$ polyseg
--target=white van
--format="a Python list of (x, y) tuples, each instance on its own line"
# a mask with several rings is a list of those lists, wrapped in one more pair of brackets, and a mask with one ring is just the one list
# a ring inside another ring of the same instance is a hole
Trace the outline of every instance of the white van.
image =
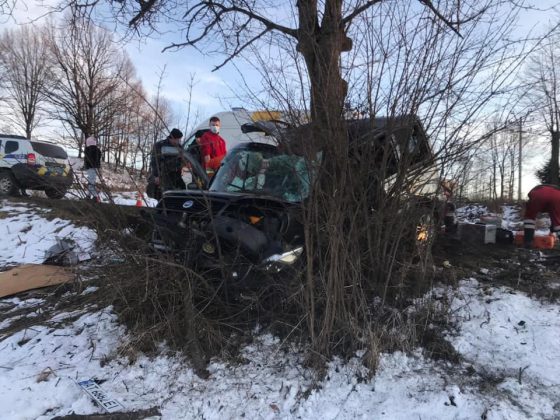
[(242, 132), (242, 125), (249, 124), (259, 121), (281, 120), (281, 113), (276, 111), (259, 111), (251, 112), (243, 108), (232, 108), (232, 111), (219, 112), (210, 116), (197, 125), (187, 137), (184, 143), (184, 148), (186, 149), (195, 144), (196, 133), (205, 130), (209, 130), (209, 119), (214, 116), (218, 117), (221, 123), (220, 136), (226, 141), (226, 149), (229, 150), (241, 143), (252, 142), (258, 142), (276, 145), (278, 143), (273, 136), (266, 135), (262, 132)]

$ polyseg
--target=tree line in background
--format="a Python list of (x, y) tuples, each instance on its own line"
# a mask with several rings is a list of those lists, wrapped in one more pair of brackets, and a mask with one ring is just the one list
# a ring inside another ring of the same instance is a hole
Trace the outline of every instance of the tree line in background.
[(0, 33), (0, 95), (3, 124), (14, 134), (23, 134), (28, 138), (32, 137), (35, 129), (47, 120), (60, 123), (60, 143), (78, 151), (78, 158), (82, 155), (86, 138), (91, 135), (97, 137), (104, 154), (104, 161), (113, 163), (117, 168), (134, 168), (143, 173), (148, 169), (149, 157), (153, 143), (162, 138), (172, 118), (171, 105), (158, 93), (149, 96), (135, 74), (135, 69), (129, 57), (116, 42), (111, 32), (95, 24), (89, 19), (68, 14), (60, 21), (50, 20), (42, 25), (24, 26)]
[[(541, 40), (538, 46), (527, 58), (522, 72), (518, 78), (519, 83), (514, 96), (516, 102), (510, 112), (511, 117), (495, 122), (486, 128), (490, 134), (486, 141), (472, 151), (466, 156), (460, 182), (461, 195), (473, 199), (485, 199), (507, 201), (527, 198), (520, 195), (520, 179), (529, 172), (536, 177), (536, 182), (560, 185), (559, 167), (560, 137), (560, 82), (558, 68), (560, 61), (560, 33), (556, 25)], [(538, 155), (546, 155), (548, 149), (548, 156), (539, 167), (525, 167), (522, 173), (520, 169), (523, 162)]]
[[(104, 151), (104, 160), (122, 168), (135, 167), (143, 172), (147, 169), (151, 147), (165, 132), (172, 118), (171, 105), (158, 93), (149, 96), (135, 74), (134, 65), (115, 41), (112, 33), (95, 24), (88, 17), (68, 12), (62, 21), (50, 21), (40, 26), (25, 26), (0, 33), (0, 100), (9, 111), (2, 115), (4, 126), (9, 122), (31, 139), (34, 130), (47, 119), (59, 122), (63, 128), (61, 142), (77, 150), (80, 158), (87, 135), (97, 136)], [(454, 163), (453, 176), (459, 185), (459, 194), (467, 197), (500, 200), (514, 200), (519, 189), (520, 141), (525, 149), (534, 141), (535, 135), (525, 135), (520, 139), (513, 125), (530, 119), (542, 128), (541, 133), (550, 140), (550, 157), (544, 167), (534, 172), (542, 182), (557, 183), (560, 134), (560, 113), (557, 68), (560, 52), (558, 31), (554, 27), (527, 58), (521, 78), (516, 82), (514, 96), (517, 102), (504, 117), (491, 123), (485, 122), (488, 135), (470, 133), (482, 139)], [(400, 77), (412, 80), (416, 71), (410, 63), (425, 61), (431, 48), (437, 48), (441, 35), (434, 31), (431, 38), (425, 36), (424, 56), (413, 57), (410, 53), (414, 43), (413, 33), (367, 30), (357, 24), (353, 37), (361, 37), (368, 50), (365, 57), (354, 56), (346, 68), (364, 70), (360, 77), (351, 78), (348, 97), (363, 110), (358, 115), (375, 115), (381, 111), (383, 100), (378, 96), (373, 102), (371, 93), (375, 89), (379, 93), (387, 75), (400, 68)], [(388, 47), (404, 50), (399, 62), (391, 62), (388, 53), (371, 65), (367, 65), (369, 50), (373, 59), (376, 47), (384, 50)], [(432, 94), (429, 88), (421, 95), (416, 94), (408, 108), (418, 108), (423, 101), (422, 95)], [(385, 114), (394, 112), (395, 98), (385, 98)], [(395, 88), (390, 95), (399, 95), (401, 105), (403, 92)], [(315, 113), (323, 118), (328, 114), (317, 109)], [(402, 43), (395, 43), (395, 34), (400, 34)], [(319, 92), (312, 103), (321, 103)], [(386, 17), (395, 16), (396, 6)], [(519, 114), (514, 124), (511, 115)], [(365, 18), (379, 18), (364, 13)], [(386, 21), (379, 28), (387, 27)], [(323, 120), (322, 127), (329, 124)]]

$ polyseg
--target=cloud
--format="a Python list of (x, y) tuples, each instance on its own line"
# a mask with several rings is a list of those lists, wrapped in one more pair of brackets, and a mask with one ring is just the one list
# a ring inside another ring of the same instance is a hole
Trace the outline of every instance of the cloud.
[(59, 3), (59, 0), (42, 0), (41, 2), (35, 1), (15, 1), (15, 5), (11, 15), (4, 18), (0, 18), (0, 21), (3, 29), (11, 29), (21, 25), (38, 25), (53, 12)]

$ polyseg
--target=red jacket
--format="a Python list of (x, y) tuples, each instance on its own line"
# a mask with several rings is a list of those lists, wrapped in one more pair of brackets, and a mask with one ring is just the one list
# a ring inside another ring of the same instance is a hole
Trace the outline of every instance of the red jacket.
[(226, 153), (226, 145), (224, 139), (218, 134), (213, 133), (209, 131), (204, 133), (200, 139), (200, 148), (205, 168), (207, 164), (204, 157), (209, 156), (211, 160), (218, 158), (222, 158)]
[(550, 185), (539, 185), (531, 190), (528, 195), (529, 196), (529, 200), (526, 205), (524, 219), (524, 227), (527, 229), (535, 229), (535, 221), (537, 214), (545, 212), (549, 214), (551, 221), (551, 231), (560, 231), (560, 188)]

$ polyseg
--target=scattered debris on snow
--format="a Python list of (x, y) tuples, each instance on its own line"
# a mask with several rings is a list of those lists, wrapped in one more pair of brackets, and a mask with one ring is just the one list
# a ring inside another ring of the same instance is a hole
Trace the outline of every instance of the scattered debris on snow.
[[(209, 377), (201, 380), (181, 355), (168, 351), (163, 343), (157, 357), (140, 356), (132, 362), (120, 353), (129, 339), (112, 308), (95, 308), (91, 305), (57, 313), (39, 322), (47, 304), (45, 299), (21, 296), (0, 299), (0, 414), (0, 418), (44, 420), (73, 413), (80, 414), (102, 413), (103, 409), (77, 385), (80, 381), (91, 380), (116, 402), (130, 411), (158, 409), (161, 419), (194, 418), (325, 419), (383, 418), (392, 419), (528, 419), (559, 419), (560, 412), (560, 304), (540, 301), (514, 289), (489, 285), (495, 271), (482, 266), (474, 276), (485, 276), (483, 285), (475, 278), (459, 281), (457, 288), (439, 287), (432, 293), (449, 301), (454, 329), (448, 331), (447, 338), (463, 360), (457, 364), (423, 358), (421, 348), (409, 354), (399, 352), (381, 355), (378, 368), (372, 379), (362, 363), (366, 349), (347, 362), (335, 358), (329, 362), (325, 377), (318, 382), (313, 371), (306, 367), (303, 352), (264, 332), (243, 349), (236, 363), (213, 359), (208, 366)], [(59, 219), (47, 220), (27, 206), (13, 206), (3, 200), (4, 219), (1, 227), (0, 266), (42, 261), (46, 250), (56, 243), (56, 237), (69, 237), (84, 250), (90, 251), (96, 238), (94, 232)], [(92, 296), (101, 291), (97, 285), (75, 293)], [(27, 327), (10, 331), (13, 323), (27, 320)]]

